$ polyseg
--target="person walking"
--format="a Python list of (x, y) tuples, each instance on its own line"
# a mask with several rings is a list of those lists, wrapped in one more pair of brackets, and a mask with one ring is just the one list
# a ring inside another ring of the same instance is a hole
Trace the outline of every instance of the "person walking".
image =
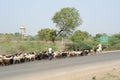
[(48, 48), (49, 60), (52, 60), (54, 55), (53, 52), (52, 48), (50, 47)]

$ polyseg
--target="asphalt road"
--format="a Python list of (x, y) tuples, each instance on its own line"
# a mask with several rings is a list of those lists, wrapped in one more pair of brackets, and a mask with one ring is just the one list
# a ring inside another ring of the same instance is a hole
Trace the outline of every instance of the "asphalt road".
[(85, 65), (98, 63), (103, 62), (109, 62), (115, 60), (120, 60), (120, 52), (118, 51), (114, 52), (111, 52), (103, 54), (104, 53), (94, 55), (94, 56), (91, 55), (79, 57), (65, 58), (60, 59), (56, 59), (49, 61), (51, 60), (44, 60), (36, 61), (25, 63), (13, 65), (1, 67), (0, 65), (0, 80), (14, 80), (14, 79), (16, 80), (16, 78), (21, 78), (21, 80), (22, 80), (22, 76), (26, 77), (24, 76), (26, 75), (33, 74), (40, 73), (38, 74), (43, 74), (43, 73), (55, 70), (59, 70), (64, 68), (68, 69), (66, 68), (72, 68), (76, 66), (83, 66)]

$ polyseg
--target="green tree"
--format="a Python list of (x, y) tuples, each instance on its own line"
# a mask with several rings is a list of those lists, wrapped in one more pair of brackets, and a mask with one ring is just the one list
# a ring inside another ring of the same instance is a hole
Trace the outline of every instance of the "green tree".
[(94, 38), (100, 38), (102, 36), (107, 36), (107, 34), (103, 33), (100, 33), (96, 34)]
[(52, 29), (51, 29), (49, 33), (49, 37), (51, 37), (49, 39), (54, 43), (56, 36), (56, 30)]
[(38, 33), (38, 35), (41, 40), (45, 40), (47, 42), (49, 40), (53, 42), (55, 41), (56, 34), (56, 30), (47, 28), (43, 29), (41, 29)]
[(56, 27), (60, 29), (59, 30), (57, 34), (58, 35), (62, 33), (62, 34), (66, 34), (67, 35), (72, 33), (75, 29), (77, 27), (82, 24), (82, 19), (81, 18), (78, 10), (74, 8), (67, 7), (62, 9), (58, 12), (56, 12), (52, 19), (54, 24), (55, 23), (56, 23)]
[(79, 42), (83, 41), (89, 37), (89, 34), (86, 32), (79, 30), (78, 30), (71, 36), (71, 40), (74, 42)]
[(93, 38), (92, 37), (89, 33), (85, 31), (84, 31), (79, 30), (75, 31), (73, 35), (72, 35), (70, 39), (74, 42), (71, 44), (66, 45), (71, 48), (75, 49), (79, 48), (80, 49), (91, 49), (93, 45), (92, 41), (93, 43)]
[(115, 34), (109, 37), (109, 48), (114, 49), (120, 49), (120, 33), (116, 33), (118, 34)]

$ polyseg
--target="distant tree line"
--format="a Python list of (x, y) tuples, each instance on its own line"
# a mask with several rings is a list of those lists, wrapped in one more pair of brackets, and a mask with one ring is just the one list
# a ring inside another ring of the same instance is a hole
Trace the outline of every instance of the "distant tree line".
[[(89, 48), (96, 48), (96, 47), (100, 42), (100, 37), (106, 35), (104, 36), (108, 36), (108, 42), (106, 43), (101, 43), (103, 44), (103, 48), (108, 50), (119, 49), (120, 49), (120, 33), (117, 33), (112, 35), (108, 35), (104, 33), (99, 33), (94, 36), (90, 35), (88, 32), (79, 30), (76, 30), (73, 34), (67, 37), (66, 36), (67, 41), (71, 42), (70, 43), (66, 42), (65, 45), (65, 46), (70, 48), (71, 49), (75, 49), (73, 48), (77, 49), (78, 48), (82, 49), (86, 48), (84, 49)], [(62, 37), (60, 36), (56, 38), (58, 39), (55, 39), (57, 33), (56, 30), (47, 28), (43, 29), (41, 29), (38, 33), (38, 35), (34, 36), (27, 36), (25, 40), (23, 41), (46, 41), (47, 44), (47, 41), (52, 41), (50, 42), (55, 43), (55, 41), (61, 41), (62, 39)], [(20, 36), (15, 34), (17, 33), (7, 34), (9, 33), (5, 34), (2, 34), (1, 32), (0, 37), (0, 42), (4, 43), (3, 42), (11, 43), (13, 41), (20, 41), (19, 37)]]

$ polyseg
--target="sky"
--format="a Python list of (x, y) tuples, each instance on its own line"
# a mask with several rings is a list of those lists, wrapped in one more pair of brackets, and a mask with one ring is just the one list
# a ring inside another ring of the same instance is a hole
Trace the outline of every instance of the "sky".
[(0, 33), (13, 33), (18, 32), (21, 30), (19, 29), (21, 25), (25, 25), (26, 29), (26, 34), (29, 35), (36, 35), (40, 29), (47, 28), (51, 28), (56, 29), (56, 28), (55, 24), (51, 20), (55, 13), (59, 11), (63, 8), (68, 7), (73, 7), (79, 10), (80, 15), (82, 20), (83, 20), (83, 24), (77, 27), (77, 30), (87, 31), (89, 34), (94, 35), (100, 33), (112, 34), (119, 33), (120, 31), (120, 0), (0, 0)]

